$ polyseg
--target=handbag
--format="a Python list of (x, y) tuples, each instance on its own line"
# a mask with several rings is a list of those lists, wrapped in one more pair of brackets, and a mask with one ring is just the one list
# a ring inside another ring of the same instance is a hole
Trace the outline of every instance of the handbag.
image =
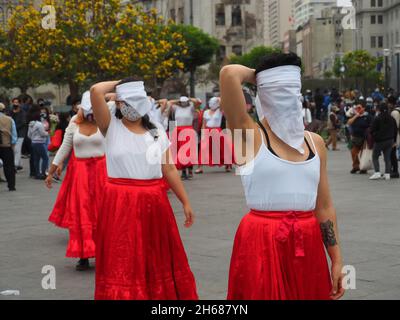
[(48, 151), (53, 152), (57, 151), (60, 147), (62, 143), (63, 136), (63, 132), (61, 129), (57, 129), (54, 134), (51, 138), (50, 140), (50, 144), (48, 146)]
[(360, 164), (360, 170), (363, 171), (367, 171), (373, 168), (372, 156), (373, 152), (372, 150), (368, 148), (368, 144), (366, 142), (359, 156)]

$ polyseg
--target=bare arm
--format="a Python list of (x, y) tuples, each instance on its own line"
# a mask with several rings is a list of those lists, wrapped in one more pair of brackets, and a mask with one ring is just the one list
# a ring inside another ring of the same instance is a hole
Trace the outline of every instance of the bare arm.
[(246, 82), (256, 84), (255, 70), (239, 65), (229, 65), (222, 68), (220, 75), (221, 103), (221, 108), (223, 111), (231, 129), (245, 129), (254, 128), (254, 122), (248, 114), (246, 108), (246, 103), (242, 88), (242, 84)]
[(103, 135), (106, 135), (111, 119), (110, 111), (106, 102), (105, 96), (110, 93), (114, 91), (116, 85), (118, 85), (119, 81), (111, 81), (105, 82), (98, 83), (92, 86), (90, 90), (91, 96), (91, 102), (93, 110), (94, 116), (99, 127), (99, 128)]
[(355, 116), (348, 120), (348, 125), (353, 125), (354, 122), (359, 118), (359, 114), (357, 113)]
[(176, 167), (171, 160), (172, 156), (169, 148), (165, 153), (164, 158), (166, 160), (162, 166), (162, 172), (164, 177), (173, 191), (176, 195), (183, 206), (184, 212), (186, 218), (185, 223), (185, 227), (189, 228), (193, 225), (194, 221), (194, 214), (187, 194)]
[(322, 238), (329, 255), (332, 262), (332, 277), (333, 289), (331, 295), (332, 299), (336, 300), (341, 298), (344, 294), (344, 290), (342, 287), (342, 278), (343, 280), (342, 269), (343, 265), (341, 251), (339, 242), (336, 212), (333, 203), (329, 186), (327, 170), (327, 153), (323, 139), (318, 134), (313, 134), (313, 138), (316, 143), (318, 153), (321, 160), (321, 173), (316, 206), (316, 216), (320, 224)]

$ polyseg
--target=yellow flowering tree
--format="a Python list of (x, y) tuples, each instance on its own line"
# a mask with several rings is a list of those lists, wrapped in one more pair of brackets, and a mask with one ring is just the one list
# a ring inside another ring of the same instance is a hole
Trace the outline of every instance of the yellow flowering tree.
[[(0, 78), (15, 78), (15, 69), (21, 70), (23, 74), (29, 73), (28, 85), (35, 85), (45, 81), (69, 85), (72, 98), (76, 97), (81, 89), (96, 81), (107, 79), (116, 79), (134, 75), (149, 81), (155, 86), (178, 70), (184, 68), (182, 60), (187, 51), (186, 45), (181, 34), (172, 30), (170, 25), (154, 10), (146, 12), (139, 6), (126, 5), (122, 7), (120, 0), (89, 0), (85, 1), (67, 0), (44, 0), (42, 5), (51, 5), (55, 10), (55, 28), (45, 29), (42, 24), (45, 17), (32, 6), (25, 7), (19, 6), (10, 20), (7, 32), (3, 31), (0, 35), (8, 44), (0, 53)], [(14, 44), (19, 50), (9, 50)], [(16, 79), (11, 83), (15, 84), (22, 80)], [(14, 63), (14, 70), (9, 66)]]

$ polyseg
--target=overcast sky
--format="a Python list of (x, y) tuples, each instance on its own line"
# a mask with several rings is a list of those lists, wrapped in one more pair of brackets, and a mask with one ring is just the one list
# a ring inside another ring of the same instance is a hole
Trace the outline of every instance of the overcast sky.
[(337, 0), (338, 4), (338, 6), (350, 6), (352, 5), (352, 1), (350, 0)]

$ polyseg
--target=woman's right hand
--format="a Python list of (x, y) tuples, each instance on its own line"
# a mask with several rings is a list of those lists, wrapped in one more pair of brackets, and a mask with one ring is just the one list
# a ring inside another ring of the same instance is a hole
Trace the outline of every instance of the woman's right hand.
[(61, 177), (63, 169), (63, 164), (61, 164), (57, 166), (56, 173), (59, 178)]
[(47, 188), (51, 189), (52, 187), (53, 176), (52, 174), (48, 174), (45, 180), (45, 184)]
[(188, 228), (189, 228), (193, 225), (195, 216), (193, 210), (190, 205), (189, 203), (188, 205), (184, 205), (183, 210), (184, 208), (184, 213), (186, 218), (185, 223), (185, 227)]

